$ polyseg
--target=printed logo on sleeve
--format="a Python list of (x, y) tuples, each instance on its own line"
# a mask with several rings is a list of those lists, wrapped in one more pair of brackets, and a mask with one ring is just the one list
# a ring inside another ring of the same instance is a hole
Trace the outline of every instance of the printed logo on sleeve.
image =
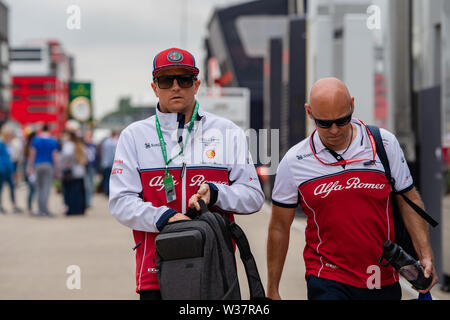
[(123, 170), (122, 168), (114, 168), (111, 173), (111, 175), (120, 174), (122, 174)]

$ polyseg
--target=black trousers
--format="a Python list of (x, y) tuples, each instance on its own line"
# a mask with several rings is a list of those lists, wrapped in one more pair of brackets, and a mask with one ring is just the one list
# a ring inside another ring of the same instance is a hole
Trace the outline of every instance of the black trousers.
[(359, 288), (335, 281), (327, 279), (320, 278), (310, 275), (307, 279), (307, 290), (308, 300), (401, 300), (402, 293), (399, 282), (392, 285), (382, 287), (379, 289), (371, 289)]
[(73, 215), (84, 214), (86, 208), (85, 193), (84, 178), (77, 178), (66, 181), (63, 181), (63, 187), (64, 201), (68, 208), (67, 215)]
[(140, 296), (140, 300), (162, 300), (160, 290), (146, 290), (142, 291), (139, 291)]

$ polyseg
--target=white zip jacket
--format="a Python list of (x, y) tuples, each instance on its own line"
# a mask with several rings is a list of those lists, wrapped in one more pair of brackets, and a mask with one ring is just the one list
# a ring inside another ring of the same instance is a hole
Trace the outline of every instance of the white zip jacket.
[(131, 124), (120, 134), (111, 175), (109, 206), (111, 213), (119, 222), (132, 229), (137, 247), (136, 251), (137, 267), (137, 292), (148, 289), (158, 289), (156, 273), (156, 254), (154, 246), (154, 239), (159, 231), (176, 212), (186, 213), (188, 209), (188, 200), (197, 190), (202, 183), (209, 183), (211, 193), (210, 210), (220, 212), (233, 221), (232, 213), (249, 214), (260, 210), (265, 199), (248, 148), (245, 135), (242, 130), (230, 121), (206, 112), (199, 108), (198, 115), (191, 133), (187, 138), (188, 124), (184, 125), (184, 120), (177, 113), (162, 113), (157, 109), (157, 113), (167, 150), (168, 159), (180, 152), (180, 143), (186, 143), (184, 153), (170, 163), (168, 167), (174, 181), (176, 196), (176, 200), (167, 204), (163, 182), (165, 167), (155, 123), (155, 116)]

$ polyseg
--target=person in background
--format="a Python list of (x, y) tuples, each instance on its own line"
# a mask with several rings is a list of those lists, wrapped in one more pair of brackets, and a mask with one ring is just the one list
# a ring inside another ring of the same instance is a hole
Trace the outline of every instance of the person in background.
[(119, 135), (119, 131), (113, 130), (110, 137), (106, 138), (103, 142), (101, 148), (101, 153), (102, 157), (101, 160), (101, 164), (103, 176), (103, 191), (105, 195), (109, 196), (109, 184), (112, 167), (113, 165), (116, 148), (118, 141)]
[(13, 186), (16, 186), (19, 181), (18, 172), (17, 170), (22, 161), (23, 146), (20, 138), (17, 137), (13, 129), (8, 126), (3, 126), (3, 134), (4, 142), (8, 149), (11, 160), (13, 164), (13, 169), (11, 182), (13, 183)]
[(94, 179), (96, 171), (96, 156), (97, 150), (96, 146), (93, 142), (92, 138), (94, 133), (90, 130), (87, 130), (84, 135), (84, 142), (86, 147), (87, 159), (86, 173), (85, 178), (86, 204), (86, 208), (90, 208), (91, 204), (92, 195), (94, 191)]
[(35, 190), (35, 184), (36, 176), (34, 175), (28, 176), (27, 173), (28, 162), (30, 155), (31, 143), (32, 139), (36, 136), (36, 132), (32, 131), (29, 131), (25, 134), (27, 134), (26, 143), (24, 149), (24, 155), (23, 153), (24, 162), (23, 171), (24, 175), (24, 179), (27, 184), (28, 188), (27, 201), (27, 206), (28, 212), (31, 216), (33, 214), (32, 207), (32, 202)]
[[(14, 137), (14, 134), (11, 128), (7, 126), (3, 126), (1, 133), (1, 139), (2, 149), (1, 154), (2, 160), (0, 164), (3, 168), (0, 168), (0, 176), (1, 174), (0, 183), (0, 198), (2, 193), (2, 187), (4, 182), (8, 183), (10, 189), (10, 193), (11, 201), (13, 205), (13, 213), (22, 213), (23, 211), (16, 205), (15, 192), (15, 185), (13, 180), (13, 176), (15, 171), (15, 164), (12, 162), (10, 150), (13, 150), (13, 148), (8, 148), (8, 145), (11, 145)], [(5, 212), (2, 206), (0, 204), (0, 211)]]
[(39, 212), (35, 215), (40, 216), (53, 217), (54, 215), (48, 211), (48, 201), (54, 176), (59, 177), (59, 146), (57, 140), (50, 135), (49, 129), (48, 125), (45, 124), (42, 128), (41, 132), (34, 137), (31, 142), (30, 155), (28, 160), (27, 175), (30, 176), (34, 174), (36, 175), (36, 184), (35, 184), (38, 200)]
[(84, 178), (86, 174), (87, 157), (84, 143), (81, 140), (74, 132), (68, 132), (65, 139), (63, 140), (61, 153), (62, 183), (64, 198), (67, 208), (66, 215), (77, 215), (84, 214), (86, 206), (85, 193)]

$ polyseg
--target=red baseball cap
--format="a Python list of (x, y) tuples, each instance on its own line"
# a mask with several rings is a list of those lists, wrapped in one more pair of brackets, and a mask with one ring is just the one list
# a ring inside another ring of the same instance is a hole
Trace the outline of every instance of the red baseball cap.
[(161, 71), (171, 67), (179, 67), (187, 69), (197, 76), (200, 70), (196, 66), (195, 59), (193, 55), (187, 51), (182, 49), (176, 48), (170, 48), (161, 52), (156, 55), (153, 61), (153, 76), (155, 76)]

